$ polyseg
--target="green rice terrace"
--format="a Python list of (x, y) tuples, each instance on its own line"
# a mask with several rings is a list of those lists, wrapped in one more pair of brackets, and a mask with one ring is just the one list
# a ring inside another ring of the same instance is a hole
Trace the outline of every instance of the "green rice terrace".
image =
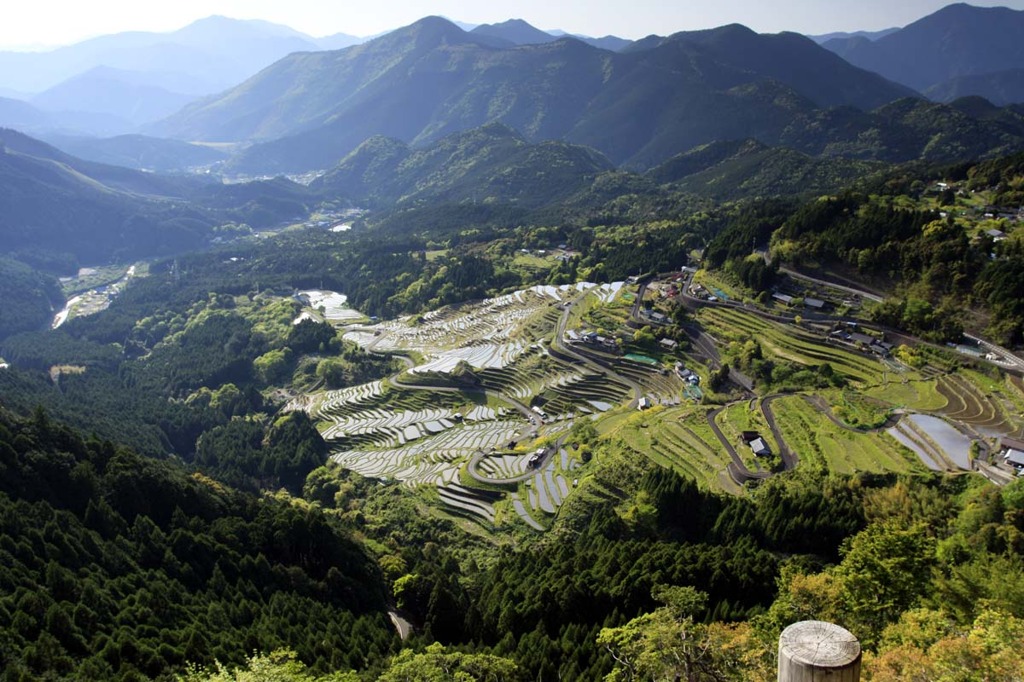
[[(635, 346), (640, 287), (618, 284), (539, 286), (483, 301), (438, 309), (422, 315), (370, 324), (336, 315), (345, 337), (371, 352), (399, 356), (408, 367), (385, 380), (300, 397), (288, 407), (309, 411), (332, 449), (332, 461), (367, 478), (397, 482), (451, 514), (488, 529), (546, 530), (567, 499), (586, 485), (590, 452), (572, 439), (572, 425), (590, 420), (615, 446), (691, 477), (703, 487), (738, 494), (769, 477), (798, 466), (844, 473), (966, 471), (978, 468), (975, 459), (996, 451), (999, 437), (1024, 434), (1024, 386), (1019, 379), (971, 368), (955, 355), (926, 345), (881, 356), (835, 338), (820, 319), (815, 326), (792, 324), (734, 306), (707, 305), (692, 317), (702, 339), (710, 339), (714, 348), (670, 342), (657, 348)], [(745, 372), (752, 341), (758, 345), (758, 363), (770, 362), (774, 372), (754, 380), (752, 391), (730, 380), (711, 388), (708, 379), (726, 363)]]

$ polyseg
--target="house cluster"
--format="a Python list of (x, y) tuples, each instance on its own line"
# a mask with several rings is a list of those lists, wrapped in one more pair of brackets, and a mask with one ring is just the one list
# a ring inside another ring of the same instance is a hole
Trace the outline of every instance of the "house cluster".
[(665, 325), (669, 323), (669, 318), (665, 314), (652, 309), (641, 308), (640, 314), (645, 319), (656, 324)]
[(703, 285), (696, 283), (689, 288), (689, 293), (692, 297), (708, 301), (713, 303), (718, 301), (719, 297), (711, 293)]
[(675, 371), (678, 377), (685, 382), (693, 386), (699, 385), (700, 381), (699, 375), (688, 369), (681, 363), (676, 363), (675, 367)]
[[(808, 296), (802, 299), (802, 304), (805, 309), (815, 312), (822, 312), (828, 308), (830, 302), (817, 298)], [(772, 293), (772, 299), (781, 303), (787, 306), (792, 306), (798, 298), (789, 294), (778, 292)]]
[(865, 350), (882, 357), (888, 357), (895, 348), (894, 344), (885, 341), (884, 338), (880, 338), (858, 331), (856, 324), (850, 323), (842, 327), (835, 329), (828, 335), (831, 340), (848, 344), (859, 350)]
[(566, 342), (574, 344), (581, 343), (593, 346), (599, 347), (604, 350), (618, 350), (618, 343), (614, 337), (607, 337), (592, 331), (584, 332), (577, 332), (573, 330), (566, 330), (565, 337)]
[(1000, 439), (1000, 453), (1005, 464), (1015, 469), (1018, 475), (1024, 475), (1024, 440), (1008, 437), (1004, 437)]
[(756, 457), (770, 457), (772, 453), (771, 449), (766, 440), (756, 431), (743, 431), (741, 435), (744, 444), (748, 446)]
[(983, 218), (993, 220), (1006, 220), (1012, 222), (1018, 222), (1024, 219), (1024, 206), (1016, 209), (1010, 207), (992, 206), (987, 206), (977, 211)]

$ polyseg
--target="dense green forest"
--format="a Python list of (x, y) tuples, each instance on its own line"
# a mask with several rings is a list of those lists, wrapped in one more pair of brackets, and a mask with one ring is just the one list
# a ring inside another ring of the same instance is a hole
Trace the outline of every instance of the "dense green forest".
[(291, 647), (320, 671), (364, 666), (393, 650), (397, 642), (383, 612), (386, 592), (378, 569), (349, 531), (318, 509), (286, 498), (256, 497), (236, 492), (208, 477), (188, 474), (180, 465), (140, 456), (108, 441), (84, 438), (52, 421), (42, 410), (26, 421), (0, 414), (0, 510), (3, 596), (0, 600), (3, 628), (2, 666), (4, 679), (167, 679), (187, 661), (240, 663), (250, 651)]

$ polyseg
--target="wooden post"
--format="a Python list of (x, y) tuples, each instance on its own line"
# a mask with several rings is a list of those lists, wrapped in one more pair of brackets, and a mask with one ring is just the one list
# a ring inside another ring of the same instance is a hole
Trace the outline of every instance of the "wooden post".
[(780, 636), (779, 651), (778, 682), (860, 682), (861, 648), (856, 637), (840, 626), (822, 621), (803, 621), (788, 626)]

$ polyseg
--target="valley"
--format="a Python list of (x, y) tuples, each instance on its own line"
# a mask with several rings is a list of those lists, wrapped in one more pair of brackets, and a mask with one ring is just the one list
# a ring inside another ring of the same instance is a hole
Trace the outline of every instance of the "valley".
[[(704, 27), (699, 10), (734, 13), (742, 3), (680, 9), (643, 0), (634, 7), (545, 7), (565, 30), (542, 30), (522, 19), (475, 25), (378, 4), (366, 15), (389, 30), (313, 37), (343, 10), (321, 3), (303, 32), (272, 22), (213, 16), (174, 30), (122, 32), (40, 52), (1, 52), (0, 184), (0, 680), (139, 682), (331, 682), (597, 680), (768, 682), (778, 678), (781, 634), (800, 621), (827, 621), (859, 641), (864, 682), (1017, 682), (1024, 676), (1024, 95), (1019, 35), (1024, 9), (976, 7), (845, 6), (864, 26), (812, 25), (813, 8), (753, 10)], [(611, 16), (598, 38), (569, 31)]]

